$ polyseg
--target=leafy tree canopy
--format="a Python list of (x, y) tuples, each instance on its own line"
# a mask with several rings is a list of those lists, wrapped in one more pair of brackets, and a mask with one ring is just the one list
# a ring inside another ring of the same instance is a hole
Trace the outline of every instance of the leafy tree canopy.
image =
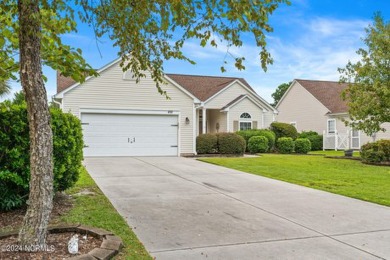
[(275, 91), (271, 96), (273, 97), (274, 101), (275, 102), (271, 105), (275, 107), (283, 96), (284, 94), (287, 90), (291, 84), (292, 83), (291, 81), (288, 83), (283, 83), (278, 86)]
[(374, 17), (374, 23), (366, 29), (366, 36), (363, 40), (366, 47), (365, 49), (361, 48), (357, 51), (361, 58), (357, 63), (348, 62), (345, 68), (339, 68), (340, 75), (340, 82), (344, 82), (349, 83), (342, 96), (344, 100), (348, 101), (350, 120), (346, 123), (354, 128), (362, 130), (367, 134), (371, 135), (379, 131), (386, 131), (382, 128), (381, 123), (390, 122), (390, 24), (388, 20), (386, 23), (378, 12)]
[[(160, 86), (163, 79), (163, 61), (173, 58), (187, 61), (195, 64), (181, 51), (187, 39), (198, 39), (201, 46), (210, 45), (216, 47), (223, 44), (229, 46), (243, 46), (242, 38), (244, 34), (251, 34), (254, 38), (259, 49), (259, 55), (262, 67), (265, 71), (268, 64), (272, 64), (272, 59), (266, 48), (265, 33), (273, 31), (268, 22), (270, 16), (280, 4), (289, 4), (289, 0), (234, 1), (230, 0), (215, 1), (211, 0), (205, 1), (131, 1), (125, 0), (111, 1), (105, 0), (97, 1), (85, 0), (65, 1), (40, 0), (40, 8), (42, 35), (42, 58), (43, 64), (51, 67), (66, 76), (70, 76), (78, 82), (82, 82), (86, 76), (97, 74), (83, 58), (81, 50), (62, 43), (60, 35), (78, 31), (74, 16), (78, 15), (82, 22), (89, 24), (95, 31), (97, 38), (107, 34), (119, 50), (118, 56), (122, 57), (122, 66), (124, 70), (131, 69), (134, 73), (137, 79), (144, 76), (143, 71), (149, 71), (156, 82), (159, 92), (163, 92)], [(18, 61), (15, 57), (18, 49), (19, 31), (17, 20), (17, 1), (13, 0), (1, 4), (0, 15), (0, 34), (4, 36), (0, 41), (0, 79), (16, 78), (15, 74), (19, 69)], [(245, 57), (234, 57), (234, 65), (239, 69), (245, 69), (244, 63)], [(220, 70), (225, 71), (224, 65)]]
[(7, 81), (4, 81), (0, 80), (0, 97), (10, 93), (11, 88)]

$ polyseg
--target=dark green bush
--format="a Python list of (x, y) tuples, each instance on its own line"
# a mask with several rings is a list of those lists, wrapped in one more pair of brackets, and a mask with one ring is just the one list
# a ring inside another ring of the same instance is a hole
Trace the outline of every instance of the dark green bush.
[(373, 163), (390, 162), (390, 140), (381, 140), (372, 143), (368, 143), (362, 146), (360, 154), (363, 162)]
[(288, 153), (292, 153), (294, 150), (294, 140), (290, 137), (280, 137), (276, 142), (276, 146), (279, 153), (288, 154)]
[[(275, 143), (275, 134), (271, 130), (265, 129), (249, 129), (251, 130), (246, 130), (238, 131), (237, 134), (241, 136), (245, 139), (246, 143), (248, 144), (250, 138), (254, 136), (263, 136), (267, 138), (268, 139), (268, 143), (269, 149), (272, 149), (274, 147)], [(247, 151), (249, 151), (248, 148), (247, 146)]]
[(248, 144), (248, 149), (250, 153), (263, 153), (267, 152), (269, 148), (268, 143), (268, 139), (264, 136), (254, 136), (250, 138)]
[(282, 137), (289, 137), (293, 139), (294, 140), (298, 137), (298, 133), (296, 129), (293, 125), (287, 123), (277, 122), (272, 122), (270, 128), (275, 134), (277, 140), (278, 139)]
[(384, 160), (386, 161), (390, 161), (390, 140), (388, 139), (382, 139), (377, 141), (379, 148), (380, 151), (383, 151), (385, 157)]
[(309, 139), (307, 138), (297, 138), (295, 141), (295, 152), (298, 153), (303, 154), (307, 154), (310, 150), (311, 152), (311, 143)]
[[(25, 106), (15, 106), (12, 105), (0, 107), (0, 204), (0, 210), (9, 210), (20, 206), (24, 204), (28, 198), (30, 173), (29, 162), (29, 134), (28, 129), (27, 114)], [(53, 136), (54, 185), (55, 191), (62, 191), (74, 185), (78, 178), (80, 168), (83, 157), (82, 151), (83, 145), (81, 125), (80, 121), (73, 115), (64, 113), (57, 109), (51, 109)]]
[(217, 151), (217, 136), (214, 134), (200, 134), (196, 139), (196, 150), (198, 154), (203, 154), (216, 153)]
[(311, 150), (314, 151), (318, 151), (323, 149), (323, 136), (318, 134), (317, 132), (311, 131), (303, 131), (303, 132), (299, 134), (298, 138), (306, 138), (310, 140), (311, 144)]
[(233, 133), (219, 133), (218, 135), (217, 133), (218, 141), (218, 152), (222, 154), (233, 154), (240, 155), (244, 154), (246, 146), (246, 144), (245, 139), (241, 136), (237, 134)]

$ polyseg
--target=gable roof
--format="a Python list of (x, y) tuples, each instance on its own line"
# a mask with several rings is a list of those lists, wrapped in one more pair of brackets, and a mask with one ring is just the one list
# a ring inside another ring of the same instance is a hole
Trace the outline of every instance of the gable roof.
[(183, 87), (200, 100), (205, 101), (229, 85), (233, 82), (237, 80), (247, 87), (252, 91), (255, 92), (247, 82), (243, 78), (229, 77), (208, 76), (194, 75), (172, 74), (168, 73), (167, 76), (177, 83)]
[(331, 81), (307, 80), (299, 79), (294, 80), (299, 83), (303, 87), (310, 93), (330, 111), (330, 113), (348, 113), (348, 107), (347, 102), (342, 99), (341, 96), (342, 92), (348, 87), (348, 83), (342, 83)]

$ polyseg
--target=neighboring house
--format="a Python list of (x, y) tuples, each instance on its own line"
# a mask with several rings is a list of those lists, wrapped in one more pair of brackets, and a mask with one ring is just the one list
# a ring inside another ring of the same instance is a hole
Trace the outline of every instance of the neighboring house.
[(348, 84), (341, 84), (337, 82), (295, 79), (291, 85), (278, 103), (276, 107), (278, 111), (277, 121), (289, 123), (295, 126), (299, 132), (304, 131), (314, 131), (324, 135), (324, 149), (358, 149), (367, 142), (384, 138), (390, 138), (390, 123), (386, 123), (382, 126), (389, 130), (385, 132), (379, 132), (372, 136), (368, 136), (362, 132), (346, 126), (343, 120), (349, 120), (348, 108), (347, 103), (341, 98), (341, 94)]
[(162, 86), (169, 99), (159, 94), (153, 81), (149, 75), (136, 83), (130, 71), (124, 73), (119, 65), (120, 58), (99, 70), (100, 77), (90, 77), (82, 84), (76, 83), (70, 79), (57, 74), (57, 93), (53, 98), (55, 102), (59, 103), (62, 110), (73, 113), (82, 120), (85, 145), (84, 156), (176, 156), (188, 154), (196, 154), (196, 136), (202, 133), (231, 132), (242, 129), (259, 128), (267, 128), (274, 119), (276, 110), (257, 94), (243, 78), (165, 74), (166, 84)]

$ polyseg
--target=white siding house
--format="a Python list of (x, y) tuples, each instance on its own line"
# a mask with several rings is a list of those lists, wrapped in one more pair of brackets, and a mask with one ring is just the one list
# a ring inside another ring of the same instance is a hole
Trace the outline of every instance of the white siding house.
[(345, 125), (344, 121), (349, 119), (347, 103), (341, 99), (341, 92), (347, 87), (347, 84), (341, 84), (337, 82), (325, 81), (306, 80), (296, 79), (292, 83), (275, 108), (278, 110), (277, 121), (293, 124), (297, 128), (298, 132), (305, 131), (313, 131), (324, 135), (324, 149), (358, 149), (364, 144), (373, 140), (386, 139), (390, 139), (390, 122), (382, 125), (388, 131), (376, 133), (374, 136), (368, 136), (362, 132), (353, 129)]
[(120, 58), (99, 70), (100, 77), (91, 77), (81, 84), (57, 74), (57, 94), (53, 97), (56, 102), (60, 103), (62, 110), (72, 113), (82, 120), (85, 146), (84, 156), (176, 156), (188, 154), (196, 154), (196, 136), (201, 133), (206, 133), (236, 131), (235, 122), (240, 122), (240, 116), (244, 113), (250, 114), (251, 118), (245, 120), (250, 121), (251, 128), (268, 127), (276, 111), (254, 91), (244, 79), (237, 78), (201, 76), (170, 74), (165, 75), (166, 83), (162, 87), (170, 99), (157, 93), (156, 84), (148, 74), (137, 83), (133, 79), (130, 72), (124, 73), (119, 65)]

